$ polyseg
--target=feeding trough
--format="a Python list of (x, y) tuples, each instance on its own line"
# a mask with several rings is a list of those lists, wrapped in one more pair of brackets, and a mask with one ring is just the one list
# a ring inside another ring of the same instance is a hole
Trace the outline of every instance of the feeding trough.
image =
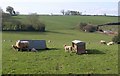
[(78, 54), (86, 53), (85, 49), (86, 51), (86, 46), (85, 42), (79, 40), (75, 40), (73, 41), (72, 42), (72, 46), (73, 48), (76, 52)]

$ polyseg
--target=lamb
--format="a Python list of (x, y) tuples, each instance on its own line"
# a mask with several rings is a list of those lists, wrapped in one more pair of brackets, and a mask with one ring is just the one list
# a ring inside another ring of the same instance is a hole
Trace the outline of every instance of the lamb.
[(107, 43), (107, 45), (113, 45), (115, 43), (111, 41), (112, 42)]
[(51, 40), (48, 40), (48, 43), (51, 43)]
[(65, 52), (71, 52), (72, 50), (72, 46), (70, 46), (64, 45)]
[(106, 44), (106, 41), (102, 40), (99, 42), (102, 44)]

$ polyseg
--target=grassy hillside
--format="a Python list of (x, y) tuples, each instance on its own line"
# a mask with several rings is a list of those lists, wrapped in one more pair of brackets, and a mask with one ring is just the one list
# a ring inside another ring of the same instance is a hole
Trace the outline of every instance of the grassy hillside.
[[(3, 40), (7, 40), (5, 42), (3, 41), (2, 44), (2, 53), (3, 51), (2, 59), (2, 63), (3, 69), (2, 73), (5, 74), (67, 74), (71, 73), (82, 74), (117, 74), (118, 72), (118, 45), (116, 44), (111, 46), (103, 45), (102, 45), (98, 42), (102, 39), (107, 41), (111, 41), (112, 37), (107, 35), (95, 33), (89, 33), (81, 32), (77, 30), (73, 30), (70, 28), (73, 28), (75, 24), (76, 24), (80, 21), (90, 22), (94, 24), (100, 24), (108, 22), (116, 22), (117, 18), (115, 17), (102, 17), (94, 16), (96, 17), (86, 16), (40, 16), (40, 18), (42, 21), (46, 23), (48, 32), (42, 32), (44, 33), (38, 32), (3, 32), (2, 36), (2, 40)], [(12, 49), (10, 45), (15, 44), (15, 41), (20, 39), (42, 39), (46, 40), (46, 44), (48, 45), (46, 46), (52, 50), (39, 50), (39, 52), (18, 52)], [(78, 55), (74, 53), (65, 53), (64, 50), (63, 46), (64, 44), (71, 45), (71, 41), (76, 39), (81, 40), (86, 42), (86, 49), (88, 50), (88, 54)], [(16, 18), (18, 18), (24, 22), (25, 16), (20, 16)], [(51, 43), (48, 43), (47, 41), (51, 39)], [(8, 40), (12, 40), (12, 42), (10, 41)]]
[[(45, 23), (48, 30), (53, 30), (58, 29), (56, 30), (61, 29), (59, 30), (66, 29), (70, 29), (75, 28), (78, 23), (83, 22), (90, 23), (94, 25), (103, 24), (104, 24), (108, 22), (118, 22), (118, 17), (114, 17), (100, 16), (39, 16), (41, 21)], [(25, 18), (26, 20), (26, 16), (17, 16), (18, 19), (24, 21), (22, 22), (26, 22)]]

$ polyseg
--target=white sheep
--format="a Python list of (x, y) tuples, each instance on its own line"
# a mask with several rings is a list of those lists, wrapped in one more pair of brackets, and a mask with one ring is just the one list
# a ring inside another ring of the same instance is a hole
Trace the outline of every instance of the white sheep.
[(48, 43), (51, 43), (51, 40), (48, 40)]
[(13, 48), (16, 49), (26, 49), (24, 48), (28, 49), (29, 42), (27, 41), (22, 41), (18, 40), (16, 43), (16, 45), (12, 45)]
[(64, 45), (65, 52), (71, 52), (72, 50), (72, 46), (70, 46)]
[(102, 44), (106, 44), (106, 41), (102, 40), (99, 42)]
[(107, 45), (113, 45), (115, 43), (111, 41), (112, 42), (108, 42)]

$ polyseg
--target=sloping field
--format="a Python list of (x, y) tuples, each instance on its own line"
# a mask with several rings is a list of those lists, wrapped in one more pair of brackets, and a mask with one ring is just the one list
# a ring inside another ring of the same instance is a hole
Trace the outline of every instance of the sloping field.
[[(77, 74), (117, 74), (118, 72), (118, 46), (117, 44), (109, 46), (105, 45), (102, 45), (98, 42), (102, 39), (108, 41), (106, 42), (111, 41), (112, 37), (107, 35), (95, 33), (88, 33), (77, 31), (79, 30), (72, 29), (75, 25), (77, 23), (80, 21), (90, 22), (96, 24), (101, 24), (109, 21), (110, 22), (116, 22), (117, 18), (111, 17), (99, 17), (79, 16), (81, 17), (75, 16), (40, 16), (40, 19), (47, 24), (46, 25), (47, 32), (42, 33), (40, 32), (3, 32), (2, 37), (3, 42), (2, 43), (2, 67), (3, 65), (2, 72), (4, 74), (70, 74), (68, 73)], [(40, 50), (37, 52), (18, 52), (12, 49), (11, 46), (11, 45), (16, 43), (14, 42), (19, 39), (42, 39), (46, 40), (46, 41), (47, 46), (51, 50)], [(63, 46), (64, 44), (71, 45), (71, 41), (76, 39), (81, 40), (86, 42), (86, 47), (88, 51), (88, 54), (78, 55), (74, 53), (65, 53), (64, 50)], [(18, 16), (19, 19), (24, 21), (25, 16)], [(51, 40), (51, 43), (48, 43), (47, 41), (50, 40)], [(12, 41), (12, 42), (10, 41), (11, 39)]]

